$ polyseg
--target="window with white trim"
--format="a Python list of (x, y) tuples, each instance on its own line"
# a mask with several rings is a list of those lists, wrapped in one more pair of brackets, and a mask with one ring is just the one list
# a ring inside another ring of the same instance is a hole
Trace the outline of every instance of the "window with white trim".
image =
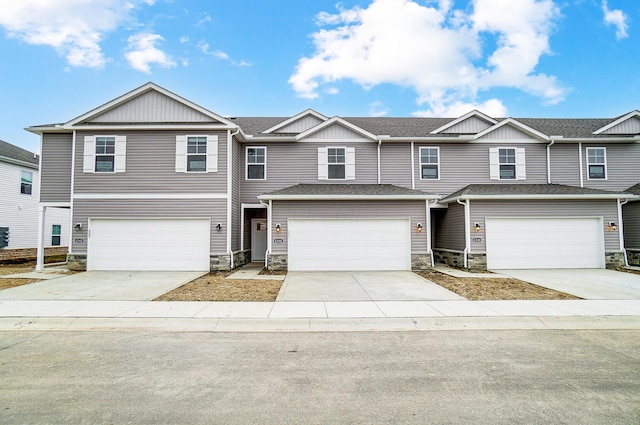
[(29, 171), (21, 171), (21, 180), (20, 193), (23, 194), (30, 195), (32, 194), (33, 178), (33, 173)]
[(420, 147), (420, 179), (424, 180), (427, 179), (439, 179), (439, 147)]
[(178, 135), (176, 139), (175, 164), (175, 172), (179, 173), (218, 172), (218, 135)]
[(266, 147), (246, 147), (246, 180), (266, 180)]
[(52, 236), (51, 245), (54, 246), (60, 246), (61, 244), (61, 225), (55, 224), (53, 225), (52, 226)]
[(318, 180), (355, 180), (355, 147), (340, 147), (331, 146), (327, 147), (318, 147)]
[(588, 179), (607, 179), (606, 160), (606, 148), (602, 147), (586, 147), (587, 156), (587, 163)]
[(496, 147), (494, 148), (489, 148), (490, 170), (490, 179), (495, 180), (526, 180), (526, 171), (525, 148), (505, 147)]
[(83, 173), (120, 173), (126, 171), (126, 136), (95, 135), (97, 136), (84, 136)]

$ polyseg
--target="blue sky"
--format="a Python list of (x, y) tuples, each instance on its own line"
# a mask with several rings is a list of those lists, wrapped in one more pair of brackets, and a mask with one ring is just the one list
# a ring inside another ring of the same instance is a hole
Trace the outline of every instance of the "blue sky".
[(493, 116), (534, 117), (614, 117), (640, 108), (640, 2), (633, 0), (415, 0), (312, 0), (263, 0), (207, 1), (187, 0), (22, 0), (5, 3), (0, 10), (0, 139), (36, 152), (40, 139), (22, 129), (31, 125), (65, 122), (150, 80), (219, 114), (238, 116), (290, 116), (310, 107), (328, 116), (459, 116), (474, 108)]

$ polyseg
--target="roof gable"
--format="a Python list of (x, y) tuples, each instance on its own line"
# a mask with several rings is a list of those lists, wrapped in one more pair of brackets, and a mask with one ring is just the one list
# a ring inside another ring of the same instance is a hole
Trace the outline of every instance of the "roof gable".
[(373, 134), (339, 117), (332, 117), (324, 122), (301, 133), (297, 136), (297, 140), (306, 139), (360, 139), (364, 138), (372, 140), (376, 140), (376, 136)]
[(39, 160), (37, 155), (19, 147), (0, 140), (0, 161), (12, 163), (17, 165), (21, 165), (36, 169), (38, 168)]
[(432, 131), (431, 134), (448, 133), (462, 133), (473, 134), (478, 133), (498, 123), (496, 120), (476, 110), (472, 110), (458, 118)]
[(605, 134), (640, 134), (640, 111), (635, 110), (617, 119), (593, 132), (594, 135)]
[(308, 109), (278, 124), (267, 129), (262, 133), (301, 133), (327, 120), (327, 117), (311, 109)]
[(64, 124), (65, 128), (80, 125), (115, 123), (121, 124), (160, 123), (164, 124), (177, 123), (192, 123), (231, 126), (235, 126), (230, 121), (153, 83), (148, 83), (140, 87), (98, 107)]
[(494, 140), (499, 139), (513, 139), (536, 140), (548, 140), (548, 136), (512, 118), (508, 118), (477, 134), (474, 138), (475, 140), (484, 139), (490, 139)]

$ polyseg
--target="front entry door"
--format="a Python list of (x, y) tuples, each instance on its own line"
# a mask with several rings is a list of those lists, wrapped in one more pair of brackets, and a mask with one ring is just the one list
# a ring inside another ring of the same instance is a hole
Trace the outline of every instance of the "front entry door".
[(266, 219), (251, 219), (251, 261), (264, 261), (267, 247), (267, 223)]

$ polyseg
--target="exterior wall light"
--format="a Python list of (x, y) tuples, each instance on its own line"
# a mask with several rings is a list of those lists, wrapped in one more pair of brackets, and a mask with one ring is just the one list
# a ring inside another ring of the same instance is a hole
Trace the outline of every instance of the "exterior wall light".
[(481, 228), (480, 224), (476, 222), (473, 227), (473, 229), (475, 232), (479, 232)]
[(76, 223), (74, 226), (74, 227), (76, 231), (80, 231), (82, 228), (82, 223)]
[(612, 231), (616, 231), (617, 229), (617, 224), (614, 222), (609, 222), (608, 226), (608, 230)]
[(281, 225), (282, 224), (278, 223), (275, 226), (275, 230), (278, 234), (281, 230)]
[(215, 228), (216, 228), (217, 231), (220, 232), (222, 228), (222, 227), (221, 223), (217, 223)]
[(421, 223), (417, 223), (416, 228), (416, 232), (420, 233), (421, 231), (422, 233), (423, 227)]

